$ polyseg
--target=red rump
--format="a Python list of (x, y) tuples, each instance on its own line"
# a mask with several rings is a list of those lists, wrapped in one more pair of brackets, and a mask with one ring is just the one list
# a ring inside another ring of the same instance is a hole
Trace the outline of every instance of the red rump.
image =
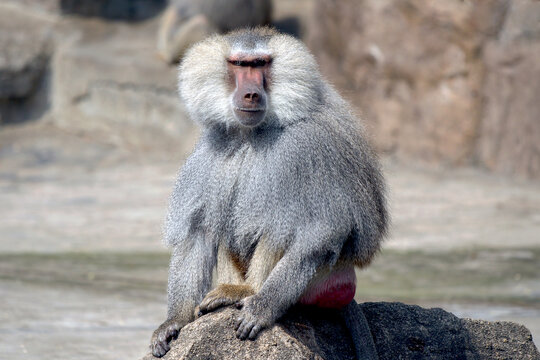
[(337, 270), (321, 280), (311, 285), (301, 298), (299, 303), (307, 305), (313, 305), (325, 308), (341, 308), (349, 304), (354, 298), (356, 287), (356, 278), (353, 266)]

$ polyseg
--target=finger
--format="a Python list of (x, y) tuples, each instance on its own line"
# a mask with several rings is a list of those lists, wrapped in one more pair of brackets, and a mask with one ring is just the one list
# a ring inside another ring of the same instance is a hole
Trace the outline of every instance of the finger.
[(255, 340), (255, 339), (260, 331), (261, 330), (261, 326), (257, 325), (255, 325), (251, 330), (248, 337), (251, 340)]
[(235, 326), (235, 330), (238, 330), (240, 326), (244, 320), (244, 317), (243, 316), (239, 316), (236, 320)]
[(160, 334), (159, 334), (157, 339), (158, 343), (161, 343), (166, 342), (166, 332), (161, 331)]
[(176, 339), (178, 335), (178, 330), (176, 328), (172, 327), (170, 327), (167, 331), (167, 337), (166, 335), (167, 340)]
[(246, 326), (245, 326), (243, 330), (241, 335), (241, 339), (243, 340), (247, 339), (248, 336), (252, 328), (252, 323), (250, 323)]
[(238, 328), (236, 332), (236, 337), (240, 339), (242, 339), (242, 337), (241, 337), (244, 330), (245, 325), (243, 322)]
[(165, 354), (170, 348), (162, 343), (155, 343), (153, 347), (152, 354), (157, 357), (161, 357), (165, 355)]
[(157, 346), (153, 346), (152, 348), (152, 352), (153, 356), (157, 357), (161, 357), (162, 356), (161, 349)]
[(160, 350), (156, 344), (152, 344), (151, 349), (152, 354), (156, 357), (160, 357), (161, 352), (160, 351)]
[(236, 331), (236, 337), (239, 338), (240, 338), (241, 335), (245, 326), (246, 321), (243, 321), (239, 324), (238, 325)]
[(245, 340), (248, 336), (252, 329), (254, 325), (252, 322), (247, 322), (249, 323), (244, 322), (237, 332), (237, 337), (241, 339), (241, 340)]

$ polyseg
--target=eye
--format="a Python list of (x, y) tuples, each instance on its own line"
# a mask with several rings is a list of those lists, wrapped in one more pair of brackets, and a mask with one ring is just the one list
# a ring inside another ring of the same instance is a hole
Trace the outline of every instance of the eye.
[(255, 59), (257, 60), (253, 61), (252, 66), (255, 67), (261, 67), (266, 65), (267, 63), (268, 62), (264, 59)]
[(227, 60), (228, 63), (234, 66), (242, 66), (243, 64), (243, 62), (239, 60)]
[(263, 58), (257, 58), (259, 59), (249, 60), (227, 60), (231, 65), (241, 67), (263, 67), (269, 64), (271, 60), (270, 60)]

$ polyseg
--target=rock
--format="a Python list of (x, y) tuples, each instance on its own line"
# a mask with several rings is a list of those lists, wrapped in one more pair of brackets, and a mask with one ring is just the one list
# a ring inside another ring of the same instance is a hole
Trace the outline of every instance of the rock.
[(461, 319), (448, 312), (438, 308), (426, 309), (416, 306), (397, 303), (365, 303), (361, 306), (370, 325), (380, 359), (487, 359), (540, 359), (540, 354), (534, 344), (529, 330), (521, 325), (509, 322), (491, 322), (479, 320)]
[(540, 92), (540, 24), (540, 3), (536, 1), (520, 1), (513, 3), (499, 37), (487, 43), (484, 53), (486, 68), (486, 77), (483, 87), (484, 101), (484, 110), (482, 114), (477, 152), (479, 162), (489, 169), (508, 174), (517, 174), (525, 177), (540, 178), (540, 104), (538, 100)]
[(2, 0), (0, 7), (8, 7), (11, 9), (16, 9), (25, 14), (43, 18), (49, 18), (49, 19), (57, 17), (60, 13), (60, 7), (59, 0)]
[[(404, 1), (346, 0), (337, 3), (329, 0), (318, 0), (315, 18), (323, 24), (313, 25), (308, 43), (319, 58), (323, 72), (333, 79), (365, 116), (370, 131), (374, 136), (375, 145), (381, 150), (403, 157), (419, 158), (429, 162), (459, 164), (469, 161), (474, 148), (475, 133), (479, 122), (481, 77), (481, 64), (478, 52), (484, 35), (476, 30), (475, 9), (474, 2), (413, 0)], [(490, 1), (494, 5), (483, 11), (489, 15), (499, 12), (500, 2)]]
[(39, 13), (27, 12), (11, 4), (0, 4), (0, 124), (18, 122), (38, 118), (48, 109), (48, 98), (47, 89), (49, 57), (53, 47), (52, 33), (53, 21)]
[(427, 162), (456, 165), (481, 163), (492, 170), (540, 179), (540, 110), (537, 97), (540, 78), (538, 61), (539, 49), (540, 3), (532, 0), (521, 1), (499, 0), (480, 1), (378, 0), (345, 0), (337, 2), (330, 0), (317, 0), (312, 24), (309, 28), (308, 44), (318, 58), (323, 71), (360, 110), (364, 117), (375, 144), (381, 150), (401, 158), (421, 159)]
[(58, 48), (53, 59), (52, 96), (53, 102), (52, 106), (55, 121), (60, 127), (77, 132), (100, 133), (104, 142), (129, 148), (150, 150), (167, 147), (185, 155), (189, 153), (197, 136), (196, 126), (188, 119), (176, 89), (177, 73), (175, 67), (169, 67), (157, 58), (155, 46), (156, 21), (132, 24), (118, 23), (110, 23), (100, 20), (71, 19), (65, 26), (80, 32), (80, 36)]
[(2, 9), (0, 13), (0, 99), (20, 99), (29, 97), (35, 90), (46, 69), (51, 47), (50, 40), (50, 25), (39, 19), (6, 9)]
[[(365, 303), (361, 306), (370, 325), (380, 360), (393, 359), (540, 359), (540, 354), (533, 343), (531, 334), (525, 327), (512, 323), (461, 319), (441, 309), (429, 309), (398, 303)], [(182, 329), (178, 338), (172, 344), (172, 349), (162, 358), (166, 360), (197, 359), (262, 359), (266, 360), (281, 359), (299, 360), (304, 359), (354, 359), (351, 341), (342, 321), (336, 311), (296, 306), (278, 324), (260, 334), (256, 341), (241, 341), (236, 339), (233, 327), (238, 310), (229, 308), (202, 317)], [(155, 359), (150, 354), (142, 360)]]
[(153, 16), (160, 12), (165, 6), (168, 0), (154, 0), (150, 1), (146, 0), (61, 0), (60, 2), (62, 11), (67, 14), (75, 14), (83, 16), (104, 17), (102, 18), (121, 20), (142, 20)]

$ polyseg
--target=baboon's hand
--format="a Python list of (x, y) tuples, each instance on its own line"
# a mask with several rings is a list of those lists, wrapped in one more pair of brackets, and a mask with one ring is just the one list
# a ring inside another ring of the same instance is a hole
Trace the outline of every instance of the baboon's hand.
[(170, 349), (170, 341), (177, 338), (179, 332), (182, 326), (180, 321), (179, 321), (174, 318), (167, 320), (162, 324), (155, 330), (152, 336), (150, 347), (152, 354), (156, 357), (161, 357), (165, 355)]
[(236, 334), (237, 338), (244, 340), (248, 338), (253, 341), (259, 332), (263, 329), (271, 325), (275, 320), (273, 316), (272, 317), (271, 307), (261, 301), (255, 296), (251, 296), (236, 303), (238, 308), (242, 309), (236, 323)]

